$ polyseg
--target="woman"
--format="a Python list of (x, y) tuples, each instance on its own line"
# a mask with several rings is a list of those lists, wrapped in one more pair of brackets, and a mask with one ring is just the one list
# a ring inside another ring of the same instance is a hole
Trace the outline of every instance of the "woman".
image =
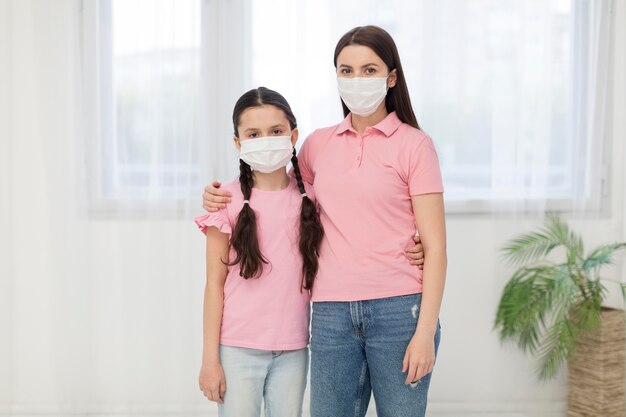
[[(316, 130), (305, 141), (298, 157), (303, 180), (313, 185), (325, 234), (320, 251), (318, 276), (312, 291), (313, 308), (311, 328), (311, 416), (316, 417), (365, 415), (372, 391), (376, 400), (377, 414), (382, 417), (424, 416), (429, 385), (440, 335), (438, 317), (443, 294), (447, 262), (442, 181), (437, 156), (430, 138), (420, 131), (411, 104), (396, 44), (387, 32), (375, 26), (353, 28), (340, 39), (335, 49), (334, 60), (345, 119), (337, 125)], [(407, 231), (417, 227), (424, 251), (423, 272), (405, 262), (403, 250)], [(219, 205), (226, 194), (209, 186), (204, 196), (207, 209)]]

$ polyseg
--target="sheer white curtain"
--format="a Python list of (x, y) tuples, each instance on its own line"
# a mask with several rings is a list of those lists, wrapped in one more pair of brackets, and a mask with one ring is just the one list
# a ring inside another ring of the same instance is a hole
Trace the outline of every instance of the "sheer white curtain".
[[(279, 25), (253, 27), (253, 81), (258, 84), (269, 84), (282, 91), (293, 104), (303, 132), (339, 122), (341, 114), (332, 64), (332, 54), (338, 38), (352, 27), (371, 23), (382, 26), (392, 34), (398, 46), (419, 123), (433, 138), (439, 152), (445, 184), (447, 206), (450, 212), (541, 213), (545, 210), (599, 210), (606, 170), (603, 165), (605, 109), (611, 26), (610, 11), (613, 0), (558, 0), (540, 1), (490, 0), (391, 1), (361, 0), (301, 2), (252, 0), (254, 14), (261, 21), (272, 19), (278, 9), (292, 18)], [(281, 65), (274, 65), (276, 51), (280, 51)]]
[[(591, 157), (601, 156), (610, 30), (609, 0), (564, 2), (470, 1), (314, 2), (268, 1), (190, 1), (187, 8), (178, 0), (144, 1), (141, 16), (126, 25), (137, 32), (115, 46), (117, 40), (87, 21), (108, 10), (114, 16), (115, 0), (0, 0), (0, 414), (98, 414), (140, 415), (158, 412), (174, 416), (211, 415), (216, 408), (202, 397), (196, 385), (201, 351), (201, 310), (204, 279), (203, 240), (189, 219), (199, 212), (201, 186), (211, 178), (229, 179), (235, 174), (236, 156), (232, 150), (230, 115), (234, 101), (244, 90), (261, 84), (282, 92), (293, 106), (303, 134), (342, 119), (332, 69), (332, 52), (338, 37), (353, 26), (376, 22), (389, 30), (398, 42), (420, 123), (438, 144), (450, 198), (467, 206), (468, 197), (491, 203), (500, 196), (516, 199), (516, 210), (545, 208), (551, 184), (571, 186), (567, 199), (582, 202), (602, 165)], [(586, 21), (587, 32), (568, 32), (578, 19)], [(554, 75), (564, 64), (572, 69), (564, 82)], [(139, 45), (156, 41), (159, 48), (150, 53)], [(459, 376), (441, 373), (439, 385)], [(189, 18), (180, 33), (173, 22)], [(108, 102), (101, 87), (108, 82), (111, 87)], [(567, 103), (583, 103), (590, 106), (569, 108)], [(117, 50), (120, 66), (111, 68)], [(555, 129), (566, 129), (564, 135), (553, 135)], [(135, 1), (120, 1), (131, 9)], [(572, 92), (583, 96), (570, 101)]]
[[(80, 0), (80, 14), (81, 114), (85, 116), (81, 128), (86, 138), (81, 144), (86, 163), (85, 175), (88, 179), (88, 215), (109, 218), (140, 217), (146, 214), (169, 218), (186, 216), (188, 198), (198, 201), (198, 189), (210, 178), (230, 179), (239, 166), (232, 142), (231, 106), (244, 89), (249, 70), (246, 66), (247, 1), (226, 2), (202, 0)], [(231, 25), (235, 17), (240, 26)]]
[[(144, 211), (133, 219), (113, 214), (104, 219), (88, 204), (90, 188), (103, 185), (90, 176), (98, 171), (88, 164), (102, 161), (98, 158), (87, 159), (88, 153), (103, 150), (85, 130), (87, 123), (94, 120), (83, 100), (81, 26), (81, 14), (88, 2), (76, 1), (1, 0), (0, 4), (1, 114), (1, 127), (0, 252), (0, 415), (35, 414), (55, 416), (92, 413), (99, 414), (135, 415), (160, 412), (172, 415), (210, 415), (214, 408), (203, 398), (196, 384), (201, 355), (201, 308), (204, 278), (203, 237), (195, 231), (191, 218), (200, 211), (200, 188), (190, 191), (188, 178), (170, 183), (179, 190), (175, 215), (162, 216), (163, 206), (150, 202), (151, 193), (145, 194)], [(164, 173), (164, 158), (177, 153), (164, 147), (169, 127), (184, 145), (191, 131), (186, 103), (175, 102), (167, 111), (180, 113), (181, 125), (170, 127), (159, 123), (167, 114), (156, 112), (148, 117), (155, 123), (142, 127), (156, 144), (149, 161), (156, 177)], [(148, 104), (163, 105), (162, 91), (149, 90)], [(167, 72), (159, 58), (149, 63), (150, 70)], [(178, 15), (162, 14), (162, 24)], [(188, 149), (178, 162), (187, 163)], [(121, 111), (118, 117), (135, 114)], [(116, 209), (137, 208), (131, 204)], [(169, 185), (156, 179), (155, 185)], [(128, 121), (144, 123), (146, 119)], [(142, 87), (132, 82), (129, 87)]]

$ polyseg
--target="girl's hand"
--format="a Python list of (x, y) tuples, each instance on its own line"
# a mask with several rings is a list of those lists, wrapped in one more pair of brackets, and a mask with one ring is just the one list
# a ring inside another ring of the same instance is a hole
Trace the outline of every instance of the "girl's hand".
[(224, 208), (226, 204), (230, 203), (232, 194), (230, 192), (219, 189), (221, 185), (220, 181), (215, 181), (210, 185), (205, 187), (203, 195), (203, 208), (209, 212), (217, 212), (220, 208)]
[(407, 348), (403, 362), (402, 372), (408, 373), (404, 384), (416, 383), (424, 376), (432, 372), (435, 361), (435, 349), (434, 336), (416, 332), (412, 338)]
[(419, 235), (414, 235), (411, 242), (410, 240), (405, 248), (405, 254), (411, 265), (416, 265), (419, 269), (423, 269), (424, 259), (424, 252)]
[(209, 400), (223, 405), (223, 400), (226, 389), (226, 383), (223, 368), (219, 362), (211, 365), (203, 365), (200, 371), (199, 380), (200, 389)]

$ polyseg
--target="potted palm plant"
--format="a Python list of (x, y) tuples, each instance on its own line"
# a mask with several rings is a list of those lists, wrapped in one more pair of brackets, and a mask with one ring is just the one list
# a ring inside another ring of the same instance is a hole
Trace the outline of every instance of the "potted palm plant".
[[(624, 311), (606, 308), (603, 304), (607, 291), (605, 285), (608, 281), (600, 276), (601, 269), (611, 263), (614, 253), (626, 248), (626, 242), (600, 245), (586, 254), (581, 236), (570, 230), (567, 224), (555, 215), (549, 215), (540, 231), (524, 234), (508, 242), (503, 249), (505, 259), (518, 266), (503, 290), (496, 314), (495, 327), (502, 341), (511, 341), (523, 351), (538, 359), (537, 373), (540, 380), (550, 380), (565, 363), (569, 364), (568, 386), (568, 416), (613, 415), (624, 416)], [(622, 291), (626, 298), (626, 284), (616, 283)]]

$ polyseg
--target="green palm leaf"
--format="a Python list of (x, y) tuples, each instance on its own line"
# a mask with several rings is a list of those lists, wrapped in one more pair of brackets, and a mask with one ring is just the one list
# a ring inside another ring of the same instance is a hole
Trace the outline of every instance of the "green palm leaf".
[(567, 313), (565, 308), (561, 308), (557, 314), (553, 325), (548, 331), (540, 349), (538, 350), (539, 358), (539, 366), (537, 370), (539, 379), (545, 380), (553, 377), (574, 351), (575, 345), (575, 339), (577, 335), (576, 329), (572, 326), (571, 322), (567, 320)]
[(542, 257), (546, 255), (561, 243), (554, 237), (541, 232), (536, 232), (534, 233), (528, 233), (510, 241), (503, 249), (505, 257), (508, 261), (516, 264), (530, 262)]
[(567, 225), (557, 217), (553, 215), (548, 215), (545, 226), (539, 231), (525, 234), (508, 242), (503, 249), (504, 255), (507, 260), (514, 264), (526, 263), (534, 261), (548, 254), (557, 247), (562, 246), (568, 251), (568, 258), (582, 258), (583, 248), (582, 238), (571, 231)]
[[(542, 228), (536, 232), (527, 233), (508, 242), (503, 249), (505, 259), (514, 264), (523, 264), (513, 274), (504, 288), (497, 309), (494, 327), (498, 332), (501, 340), (515, 343), (522, 351), (538, 356), (538, 375), (540, 379), (548, 379), (554, 376), (562, 366), (573, 354), (577, 337), (595, 331), (600, 325), (602, 302), (607, 292), (599, 277), (600, 268), (611, 263), (612, 257), (615, 252), (626, 248), (626, 242), (601, 245), (584, 258), (584, 247), (582, 237), (570, 230), (567, 224), (551, 213)], [(564, 262), (559, 264), (548, 263), (542, 259), (556, 248), (564, 249)], [(620, 288), (626, 301), (626, 283), (621, 283)]]
[(602, 266), (610, 264), (612, 261), (612, 256), (616, 251), (626, 249), (626, 242), (621, 243), (615, 243), (602, 245), (593, 250), (589, 256), (584, 260), (583, 265), (583, 269), (587, 272)]
[(520, 268), (505, 287), (497, 310), (495, 326), (499, 331), (502, 340), (511, 340), (519, 346), (524, 352), (534, 352), (537, 348), (541, 333), (545, 327), (546, 316), (551, 310), (564, 282), (569, 285), (567, 280), (562, 280), (562, 276), (568, 276), (563, 272), (563, 268), (550, 265), (528, 268)]

